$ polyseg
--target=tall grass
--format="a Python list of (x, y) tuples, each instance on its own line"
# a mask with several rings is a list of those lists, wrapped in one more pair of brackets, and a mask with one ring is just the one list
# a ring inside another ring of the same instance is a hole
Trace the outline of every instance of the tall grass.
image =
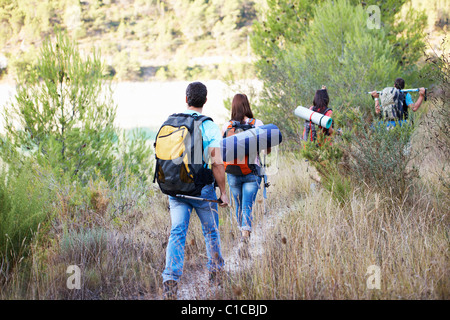
[[(2, 275), (6, 278), (6, 274), (20, 261), (30, 253), (30, 246), (40, 226), (44, 224), (49, 216), (47, 204), (50, 199), (50, 193), (34, 168), (31, 164), (27, 164), (22, 167), (12, 169), (7, 171), (0, 167), (0, 260), (1, 264), (0, 271)], [(30, 183), (30, 181), (35, 181), (35, 183)]]
[[(240, 287), (240, 298), (247, 299), (449, 299), (448, 236), (448, 211), (438, 203), (433, 202), (432, 190), (425, 186), (418, 192), (413, 207), (377, 192), (375, 188), (355, 190), (345, 206), (341, 206), (333, 199), (333, 195), (323, 189), (310, 193), (295, 193), (285, 190), (297, 190), (299, 183), (299, 175), (303, 186), (308, 185), (307, 167), (304, 163), (302, 170), (297, 171), (298, 175), (288, 177), (280, 175), (284, 189), (275, 191), (280, 193), (280, 198), (288, 192), (291, 200), (284, 205), (285, 213), (273, 229), (265, 231), (262, 255), (254, 261), (252, 267), (243, 272), (232, 275), (234, 287)], [(381, 287), (379, 290), (367, 288), (367, 268), (372, 265), (381, 267)], [(393, 200), (398, 205), (392, 206)]]
[[(344, 201), (333, 194), (334, 189), (327, 190), (310, 177), (315, 175), (313, 167), (295, 153), (287, 153), (279, 158), (278, 172), (269, 177), (268, 199), (264, 201), (260, 190), (254, 210), (254, 228), (251, 239), (252, 258), (230, 268), (239, 239), (233, 209), (219, 209), (222, 250), (227, 268), (223, 286), (215, 291), (204, 291), (207, 280), (192, 275), (205, 273), (206, 255), (200, 222), (193, 213), (188, 233), (182, 286), (198, 286), (198, 295), (191, 298), (218, 299), (449, 299), (448, 207), (435, 196), (435, 182), (423, 177), (411, 189), (407, 200), (402, 201), (371, 186), (353, 187)], [(105, 184), (100, 181), (91, 182), (84, 191), (63, 182), (49, 184), (51, 191), (57, 195), (51, 199), (53, 217), (50, 229), (29, 244), (30, 254), (22, 263), (28, 265), (28, 277), (24, 276), (25, 267), (10, 271), (8, 281), (1, 284), (0, 299), (160, 299), (166, 247), (169, 234), (170, 218), (167, 199), (153, 186), (135, 183), (119, 183), (119, 181), (135, 181), (124, 172), (117, 172), (117, 184)], [(69, 276), (66, 272), (69, 265), (78, 265), (81, 270), (81, 289), (68, 290), (66, 283)], [(367, 288), (368, 269), (372, 265), (379, 266), (381, 271), (381, 289)]]

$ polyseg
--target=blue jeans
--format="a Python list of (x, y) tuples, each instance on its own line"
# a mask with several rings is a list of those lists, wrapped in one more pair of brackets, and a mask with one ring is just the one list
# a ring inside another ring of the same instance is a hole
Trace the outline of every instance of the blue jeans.
[[(194, 208), (201, 222), (202, 230), (205, 240), (208, 260), (207, 267), (210, 272), (218, 271), (222, 269), (224, 262), (220, 248), (220, 236), (218, 228), (219, 220), (217, 203), (186, 199), (177, 198), (169, 196), (169, 200), (171, 219), (171, 230), (166, 251), (166, 265), (162, 275), (163, 277), (163, 282), (170, 280), (179, 281), (183, 271), (185, 244), (191, 213)], [(210, 199), (216, 200), (217, 198), (213, 184), (203, 187), (200, 197)]]
[(241, 176), (239, 175), (227, 174), (228, 182), (235, 203), (236, 211), (236, 216), (239, 227), (241, 231), (244, 230), (252, 231), (252, 210), (254, 202), (255, 202), (257, 193), (261, 183), (262, 178), (252, 174), (245, 175)]

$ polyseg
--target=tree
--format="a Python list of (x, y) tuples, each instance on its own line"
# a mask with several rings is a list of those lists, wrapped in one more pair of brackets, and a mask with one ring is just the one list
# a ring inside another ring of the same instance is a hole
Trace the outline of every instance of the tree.
[(262, 14), (262, 21), (254, 22), (254, 33), (251, 39), (252, 43), (252, 47), (255, 52), (261, 59), (261, 68), (265, 63), (271, 63), (275, 61), (279, 52), (285, 50), (285, 44), (299, 44), (303, 39), (310, 21), (313, 16), (314, 5), (324, 1), (320, 0), (311, 1), (307, 0), (295, 0), (291, 1), (281, 0), (267, 0), (267, 8)]
[[(284, 128), (286, 134), (298, 141), (298, 121), (291, 112), (298, 105), (310, 106), (315, 92), (322, 84), (328, 87), (333, 108), (347, 111), (355, 107), (366, 117), (371, 117), (371, 99), (364, 92), (391, 84), (395, 78), (401, 74), (410, 85), (414, 85), (419, 77), (418, 69), (415, 64), (421, 51), (423, 40), (423, 32), (419, 27), (421, 22), (401, 19), (398, 14), (405, 1), (396, 1), (388, 0), (373, 2), (380, 7), (382, 17), (380, 29), (368, 29), (367, 22), (370, 12), (357, 1), (353, 0), (339, 1), (303, 1), (269, 0), (267, 11), (263, 22), (256, 25), (251, 45), (260, 58), (256, 63), (257, 72), (264, 83), (264, 90), (262, 102), (258, 111), (267, 122), (275, 121), (279, 114), (283, 114), (287, 124)], [(396, 41), (404, 41), (413, 47), (408, 51), (400, 50)]]
[[(267, 8), (261, 13), (262, 21), (254, 23), (254, 34), (252, 38), (252, 46), (256, 54), (261, 58), (261, 62), (275, 62), (279, 51), (285, 50), (285, 44), (300, 44), (304, 38), (314, 14), (314, 8), (324, 2), (323, 0), (267, 0)], [(411, 0), (373, 0), (369, 1), (349, 0), (349, 4), (366, 8), (375, 4), (380, 10), (380, 18), (381, 28), (385, 30), (389, 43), (394, 46), (393, 54), (398, 63), (407, 66), (413, 65), (420, 57), (425, 44), (423, 40), (425, 35), (426, 19), (426, 14), (410, 8), (404, 17), (400, 15), (402, 7)]]
[(97, 52), (93, 52), (92, 56), (82, 57), (74, 44), (65, 33), (58, 32), (54, 43), (48, 38), (43, 45), (36, 68), (30, 71), (25, 78), (19, 73), (16, 102), (4, 110), (6, 137), (18, 158), (28, 153), (41, 163), (85, 181), (97, 169), (106, 177), (110, 176), (112, 163), (115, 159), (114, 146), (117, 136), (114, 124), (116, 109), (112, 102), (110, 91), (104, 87), (104, 69)]
[(262, 117), (268, 122), (276, 122), (281, 114), (286, 123), (283, 127), (285, 135), (299, 142), (299, 119), (293, 115), (293, 111), (298, 104), (308, 108), (311, 104), (316, 90), (320, 89), (322, 85), (326, 85), (331, 99), (330, 107), (338, 111), (349, 111), (356, 108), (370, 116), (370, 110), (366, 108), (371, 99), (364, 93), (369, 90), (389, 81), (395, 76), (398, 70), (397, 65), (391, 56), (392, 48), (387, 41), (383, 30), (371, 30), (366, 27), (367, 14), (361, 6), (354, 6), (348, 1), (343, 0), (332, 3), (327, 2), (314, 8), (314, 15), (304, 39), (298, 43), (285, 43), (285, 50), (280, 51), (272, 67), (264, 70), (264, 96), (258, 109)]

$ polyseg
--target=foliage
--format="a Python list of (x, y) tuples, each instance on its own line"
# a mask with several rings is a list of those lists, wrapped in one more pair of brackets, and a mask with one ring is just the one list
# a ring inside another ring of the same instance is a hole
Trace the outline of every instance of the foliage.
[(260, 58), (258, 65), (262, 73), (267, 68), (271, 67), (272, 63), (276, 63), (277, 58), (280, 53), (286, 49), (286, 45), (291, 44), (297, 44), (301, 43), (308, 28), (309, 23), (313, 16), (314, 5), (323, 1), (319, 0), (313, 1), (302, 0), (288, 1), (268, 0), (266, 10), (262, 13), (263, 17), (262, 21), (258, 21), (254, 23), (254, 33), (251, 39), (254, 51)]
[[(319, 175), (319, 181), (324, 188), (330, 192), (339, 203), (344, 204), (349, 198), (352, 188), (352, 180), (345, 175), (345, 170), (342, 159), (345, 158), (342, 146), (344, 142), (340, 139), (336, 139), (332, 142), (331, 138), (324, 135), (323, 132), (319, 131), (316, 142), (305, 142), (300, 152), (301, 155), (313, 165)], [(312, 178), (317, 179), (317, 177)]]
[(6, 267), (6, 271), (11, 268), (21, 259), (27, 256), (30, 250), (30, 244), (39, 228), (44, 228), (44, 224), (48, 218), (48, 204), (51, 199), (51, 193), (48, 189), (39, 173), (31, 163), (27, 162), (24, 166), (20, 167), (11, 168), (7, 171), (4, 167), (0, 172), (0, 258)]
[[(178, 0), (174, 1), (162, 0), (103, 1), (99, 0), (76, 1), (72, 0), (1, 0), (0, 5), (0, 46), (5, 48), (5, 55), (10, 59), (20, 59), (32, 47), (39, 48), (46, 37), (53, 34), (53, 28), (57, 26), (67, 31), (86, 52), (93, 46), (100, 48), (116, 73), (116, 80), (135, 80), (142, 76), (138, 69), (153, 63), (155, 67), (168, 64), (179, 50), (193, 57), (208, 55), (233, 55), (243, 56), (247, 54), (246, 37), (250, 32), (252, 23), (256, 18), (256, 3), (262, 0)], [(16, 74), (15, 65), (9, 64), (8, 74)], [(124, 65), (128, 61), (130, 65)]]
[(116, 162), (128, 167), (135, 173), (139, 172), (144, 180), (149, 174), (151, 149), (143, 132), (136, 130), (133, 134), (131, 141), (114, 126), (116, 107), (112, 100), (112, 93), (104, 78), (104, 68), (96, 51), (90, 56), (83, 58), (74, 43), (65, 33), (58, 33), (55, 43), (49, 39), (44, 43), (36, 68), (20, 75), (16, 98), (17, 102), (4, 110), (6, 136), (3, 141), (8, 148), (2, 148), (4, 159), (10, 162), (25, 155), (32, 156), (43, 166), (50, 166), (59, 177), (61, 174), (76, 178), (85, 183), (93, 176), (102, 176), (107, 180), (111, 179), (112, 169)]
[(387, 128), (385, 122), (379, 122), (369, 126), (361, 123), (360, 129), (355, 135), (352, 142), (352, 148), (350, 155), (348, 173), (362, 184), (364, 183), (381, 194), (389, 195), (393, 199), (402, 201), (407, 194), (407, 190), (411, 186), (413, 179), (417, 177), (417, 169), (412, 165), (412, 161), (417, 155), (411, 148), (411, 137), (415, 128), (413, 120), (401, 125)]
[(441, 183), (444, 187), (448, 195), (450, 192), (450, 175), (449, 171), (450, 147), (450, 130), (446, 120), (450, 117), (449, 93), (450, 95), (450, 57), (448, 52), (445, 48), (445, 44), (449, 40), (445, 37), (440, 46), (444, 49), (442, 53), (433, 52), (427, 55), (426, 63), (429, 68), (425, 76), (430, 78), (433, 83), (433, 87), (429, 88), (429, 92), (428, 96), (430, 101), (428, 109), (421, 122), (425, 129), (424, 133), (426, 148), (431, 156), (439, 163), (439, 169), (436, 173)]
[(411, 2), (410, 0), (384, 0), (380, 1), (368, 1), (366, 5), (376, 5), (380, 7), (381, 21), (382, 28), (386, 31), (387, 39), (393, 48), (392, 58), (402, 67), (404, 73), (404, 77), (410, 85), (415, 79), (414, 73), (417, 68), (416, 64), (421, 57), (425, 46), (424, 40), (426, 35), (425, 31), (427, 23), (427, 17), (425, 13), (415, 10), (411, 5), (405, 14), (401, 15), (401, 9)]
[[(292, 1), (268, 0), (266, 9), (262, 13), (262, 21), (255, 22), (254, 27), (255, 32), (252, 37), (252, 46), (259, 59), (257, 66), (263, 77), (278, 61), (285, 50), (289, 50), (289, 45), (302, 43), (309, 31), (309, 26), (315, 15), (314, 10), (318, 5), (325, 4), (334, 6), (334, 2), (318, 0), (313, 1), (297, 0)], [(392, 57), (395, 62), (403, 66), (410, 73), (415, 70), (415, 64), (420, 57), (425, 45), (424, 41), (427, 18), (425, 13), (416, 11), (411, 7), (404, 16), (399, 15), (403, 6), (411, 1), (405, 0), (393, 0), (367, 1), (349, 0), (348, 4), (365, 9), (372, 5), (376, 5), (380, 10), (380, 17), (381, 27), (384, 31), (387, 40), (392, 47)], [(340, 19), (328, 21), (338, 27), (345, 16)], [(408, 78), (406, 80), (414, 80), (414, 77)], [(368, 18), (369, 9), (365, 17)]]
[(285, 121), (284, 134), (295, 141), (299, 142), (298, 125), (301, 121), (293, 115), (293, 111), (298, 104), (308, 108), (312, 102), (316, 90), (323, 85), (327, 86), (330, 98), (330, 107), (335, 111), (334, 115), (340, 115), (341, 119), (333, 119), (336, 127), (345, 125), (351, 126), (350, 119), (355, 107), (367, 117), (371, 117), (372, 113), (369, 107), (370, 97), (364, 93), (371, 89), (393, 81), (399, 70), (392, 58), (392, 47), (388, 44), (383, 30), (371, 30), (366, 27), (367, 14), (361, 6), (352, 6), (349, 1), (326, 2), (313, 10), (314, 17), (303, 40), (299, 43), (285, 44), (286, 50), (280, 52), (272, 68), (266, 70), (264, 76), (264, 95), (259, 110), (263, 118), (269, 122), (274, 121), (281, 116)]
[(85, 181), (95, 168), (99, 168), (102, 173), (106, 177), (110, 176), (111, 165), (114, 160), (113, 148), (115, 140), (115, 129), (113, 124), (116, 110), (111, 101), (111, 95), (103, 97), (104, 93), (103, 82), (103, 67), (96, 52), (84, 59), (68, 36), (58, 32), (55, 44), (48, 39), (42, 48), (36, 69), (31, 71), (25, 79), (21, 74), (18, 80), (18, 85), (15, 103), (4, 111), (6, 136), (13, 144), (17, 152), (28, 153), (36, 157), (40, 163), (48, 163), (56, 170), (73, 175)]

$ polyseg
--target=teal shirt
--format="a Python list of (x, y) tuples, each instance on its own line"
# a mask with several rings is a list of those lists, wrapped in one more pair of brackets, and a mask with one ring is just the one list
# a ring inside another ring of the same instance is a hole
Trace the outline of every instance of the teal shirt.
[(413, 101), (411, 96), (409, 92), (408, 92), (405, 97), (405, 101), (407, 106), (411, 105), (412, 103), (413, 105)]
[[(212, 121), (208, 120), (204, 121), (200, 127), (202, 133), (203, 145), (203, 154), (205, 157), (205, 162), (208, 163), (209, 161), (208, 157), (209, 155), (208, 148), (212, 147), (213, 148), (219, 148), (222, 139), (221, 134), (219, 127)], [(202, 115), (195, 111), (191, 110), (187, 110), (183, 113), (190, 114), (195, 114)]]

